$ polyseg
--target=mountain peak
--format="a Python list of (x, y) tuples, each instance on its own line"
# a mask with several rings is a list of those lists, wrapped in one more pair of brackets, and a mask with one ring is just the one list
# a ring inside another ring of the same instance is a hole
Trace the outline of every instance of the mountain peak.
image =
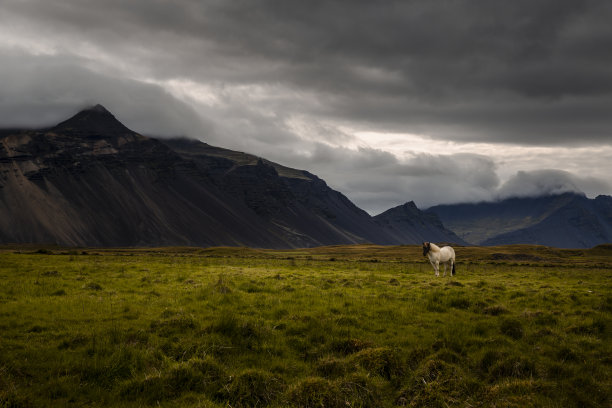
[(77, 136), (85, 137), (98, 136), (114, 136), (131, 135), (135, 133), (117, 120), (113, 114), (100, 104), (97, 104), (81, 111), (67, 120), (60, 123), (51, 129), (52, 132), (61, 133)]
[(400, 216), (413, 215), (421, 213), (421, 212), (413, 201), (409, 201), (405, 203), (391, 208), (376, 216), (376, 217), (385, 216)]
[(97, 104), (83, 111), (91, 111), (95, 112), (104, 113), (110, 114), (110, 113), (104, 106), (100, 104)]

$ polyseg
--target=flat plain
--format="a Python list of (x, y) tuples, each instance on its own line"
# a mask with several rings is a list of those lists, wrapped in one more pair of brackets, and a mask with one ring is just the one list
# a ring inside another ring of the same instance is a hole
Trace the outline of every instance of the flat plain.
[(0, 251), (0, 407), (76, 406), (287, 407), (526, 407), (609, 407), (612, 385), (612, 246), (604, 245), (588, 250), (562, 250), (540, 246), (457, 247), (457, 276), (435, 277), (419, 246), (380, 246), (358, 245), (282, 251), (241, 248), (179, 248), (111, 249), (1, 246)]

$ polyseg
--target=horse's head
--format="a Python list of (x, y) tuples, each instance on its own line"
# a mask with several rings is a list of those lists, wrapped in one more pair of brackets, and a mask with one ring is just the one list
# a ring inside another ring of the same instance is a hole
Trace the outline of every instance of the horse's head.
[(429, 242), (423, 242), (422, 246), (423, 250), (423, 256), (426, 256), (430, 250), (431, 248), (431, 246)]

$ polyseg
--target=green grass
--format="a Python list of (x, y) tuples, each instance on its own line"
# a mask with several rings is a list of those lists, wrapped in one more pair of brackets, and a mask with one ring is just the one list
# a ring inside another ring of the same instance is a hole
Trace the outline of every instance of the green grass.
[(610, 334), (612, 326), (612, 250), (607, 246), (583, 251), (521, 246), (489, 248), (456, 248), (459, 263), (456, 277), (436, 278), (416, 246), (391, 247), (351, 246), (282, 251), (235, 248), (80, 249), (4, 247), (0, 252), (0, 407), (92, 406), (271, 407), (391, 407), (396, 406), (465, 407), (598, 407), (610, 405), (612, 350)]

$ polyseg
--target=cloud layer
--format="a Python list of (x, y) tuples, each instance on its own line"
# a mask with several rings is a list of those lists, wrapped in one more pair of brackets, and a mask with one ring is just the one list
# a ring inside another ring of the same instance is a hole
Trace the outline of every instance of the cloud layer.
[(597, 191), (605, 191), (611, 187), (605, 182), (594, 177), (580, 177), (565, 171), (544, 169), (530, 172), (520, 171), (502, 185), (501, 185), (496, 194), (496, 199), (503, 199), (513, 197), (535, 197), (545, 195), (553, 195), (565, 193), (583, 193)]
[[(424, 206), (445, 202), (474, 201), (515, 194), (525, 194), (571, 188), (594, 193), (612, 193), (604, 175), (612, 172), (609, 149), (612, 139), (612, 59), (609, 51), (612, 47), (612, 3), (602, 0), (556, 0), (475, 2), (471, 1), (303, 1), (290, 0), (238, 1), (86, 0), (4, 0), (0, 17), (0, 126), (41, 126), (56, 123), (85, 106), (101, 102), (132, 129), (151, 135), (188, 135), (216, 145), (243, 150), (316, 173), (372, 213), (411, 199)], [(378, 143), (378, 139), (358, 136), (369, 132), (420, 135), (420, 139), (406, 138), (393, 146)], [(518, 147), (539, 152), (512, 157), (509, 152)]]

